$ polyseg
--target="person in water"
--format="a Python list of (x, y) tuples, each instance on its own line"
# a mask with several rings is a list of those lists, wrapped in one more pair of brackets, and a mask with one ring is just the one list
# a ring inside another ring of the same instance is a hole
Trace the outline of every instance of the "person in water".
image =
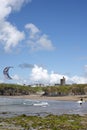
[(82, 99), (81, 97), (80, 102), (81, 100), (80, 105), (82, 105), (83, 101), (83, 97)]
[(83, 101), (83, 98), (79, 99), (82, 101)]

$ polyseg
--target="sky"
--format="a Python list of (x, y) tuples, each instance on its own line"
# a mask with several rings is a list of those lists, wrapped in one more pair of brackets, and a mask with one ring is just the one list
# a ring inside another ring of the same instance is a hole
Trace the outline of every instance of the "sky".
[[(60, 79), (64, 76), (66, 79), (66, 84), (70, 84), (74, 83), (81, 84), (87, 83), (87, 0), (0, 0), (0, 83), (6, 83), (29, 84), (41, 83), (46, 84), (60, 84)], [(7, 79), (3, 74), (3, 69), (8, 66), (12, 67), (7, 71), (12, 78), (11, 80)]]

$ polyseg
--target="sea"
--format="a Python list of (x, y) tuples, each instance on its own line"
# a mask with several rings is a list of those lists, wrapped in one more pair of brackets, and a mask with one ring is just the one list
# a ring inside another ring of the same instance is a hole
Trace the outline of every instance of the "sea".
[(82, 115), (87, 114), (87, 102), (83, 102), (81, 106), (77, 101), (63, 101), (47, 100), (34, 100), (19, 98), (18, 99), (16, 98), (0, 97), (0, 117), (10, 117), (24, 114), (27, 115), (45, 116), (49, 114), (59, 115), (64, 114), (77, 114)]

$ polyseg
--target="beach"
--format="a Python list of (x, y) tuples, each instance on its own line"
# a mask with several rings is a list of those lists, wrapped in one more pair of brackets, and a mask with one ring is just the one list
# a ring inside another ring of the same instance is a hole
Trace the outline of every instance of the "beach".
[(87, 101), (87, 95), (79, 95), (71, 96), (73, 95), (67, 96), (44, 96), (37, 94), (31, 94), (33, 95), (29, 95), (15, 96), (5, 96), (3, 97), (17, 98), (29, 99), (36, 100), (53, 100), (66, 101), (77, 101), (81, 99), (82, 97), (83, 99), (83, 100)]

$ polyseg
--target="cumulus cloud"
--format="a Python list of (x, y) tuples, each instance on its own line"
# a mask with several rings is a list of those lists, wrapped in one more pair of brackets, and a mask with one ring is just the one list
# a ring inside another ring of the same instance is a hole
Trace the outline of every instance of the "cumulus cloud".
[(48, 71), (45, 69), (43, 69), (43, 68), (36, 65), (34, 65), (34, 69), (33, 67), (32, 72), (30, 76), (31, 78), (30, 79), (34, 82), (38, 81), (44, 83), (42, 82), (47, 82), (49, 79)]
[(27, 42), (31, 50), (35, 51), (40, 50), (53, 50), (54, 48), (52, 41), (50, 40), (46, 34), (41, 34), (41, 32), (38, 28), (38, 26), (37, 28), (34, 24), (30, 23), (28, 24), (26, 24), (25, 27), (28, 31), (29, 33), (29, 37), (28, 42)]
[[(60, 79), (65, 75), (58, 74), (53, 72), (53, 70), (50, 74), (47, 69), (45, 69), (42, 67), (40, 67), (36, 65), (34, 65), (34, 69), (33, 67), (30, 77), (30, 79), (32, 82), (36, 82), (37, 81), (39, 83), (49, 84), (53, 84), (60, 83)], [(64, 77), (67, 79), (67, 76)]]
[(66, 84), (74, 84), (72, 83), (82, 84), (87, 83), (87, 78), (85, 77), (78, 76), (74, 76), (70, 77), (66, 75), (55, 73), (53, 71), (49, 73), (47, 69), (45, 69), (42, 67), (40, 67), (36, 65), (35, 64), (33, 69), (32, 67), (32, 73), (31, 71), (30, 79), (33, 83), (38, 82), (38, 83), (51, 84), (60, 84), (60, 79), (64, 77), (65, 77), (66, 81)]
[(11, 50), (11, 48), (12, 48), (18, 45), (20, 41), (21, 41), (23, 40), (25, 36), (24, 37), (24, 32), (19, 31), (19, 30), (8, 21), (7, 20), (8, 16), (13, 12), (11, 11), (19, 11), (23, 5), (27, 2), (31, 2), (31, 0), (20, 0), (22, 1), (18, 0), (0, 0), (0, 43), (4, 45), (5, 52), (6, 50), (7, 52)]
[[(25, 4), (23, 3), (30, 2), (32, 1), (30, 0), (0, 0), (0, 20), (6, 19), (12, 11), (17, 11), (21, 9), (21, 7)], [(3, 12), (3, 13), (2, 14), (2, 12)]]
[(19, 31), (18, 29), (17, 31), (17, 28), (9, 23), (10, 22), (5, 22), (5, 20), (2, 24), (1, 22), (0, 29), (1, 29), (0, 32), (0, 40), (1, 42), (4, 46), (5, 51), (7, 52), (11, 50), (11, 48), (17, 46), (17, 45), (20, 41), (24, 39), (24, 33)]
[(29, 38), (27, 38), (27, 34), (25, 38), (25, 32), (18, 30), (18, 28), (17, 27), (13, 25), (7, 20), (10, 14), (14, 11), (18, 11), (20, 10), (22, 6), (28, 2), (30, 2), (33, 0), (0, 0), (0, 43), (4, 46), (4, 50), (7, 52), (9, 52), (20, 43), (24, 38), (28, 39), (27, 41), (28, 44), (30, 48), (30, 50), (36, 51), (39, 50), (53, 50), (54, 48), (53, 44), (52, 42), (46, 34), (42, 34), (40, 30), (35, 25), (31, 23), (25, 25), (25, 27), (28, 31), (29, 32), (28, 37)]

